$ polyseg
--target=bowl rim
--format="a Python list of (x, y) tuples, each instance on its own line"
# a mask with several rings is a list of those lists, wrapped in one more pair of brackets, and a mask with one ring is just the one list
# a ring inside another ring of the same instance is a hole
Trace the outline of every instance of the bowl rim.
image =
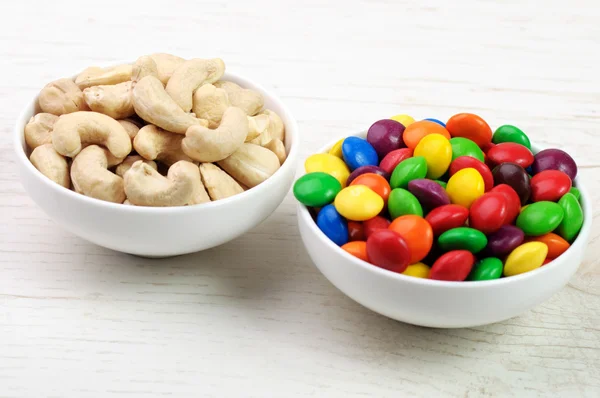
[[(502, 277), (497, 279), (480, 281), (445, 281), (414, 277), (391, 271), (377, 266), (362, 260), (350, 254), (334, 243), (320, 230), (310, 214), (307, 207), (301, 203), (297, 201), (297, 212), (299, 221), (307, 224), (311, 233), (324, 242), (326, 246), (344, 258), (352, 265), (381, 276), (402, 282), (412, 283), (423, 286), (448, 288), (453, 289), (465, 288), (470, 289), (503, 285), (533, 278), (544, 273), (549, 273), (561, 265), (571, 252), (575, 251), (577, 247), (586, 245), (590, 235), (593, 215), (590, 196), (579, 175), (575, 177), (574, 185), (581, 191), (582, 205), (584, 216), (584, 222), (576, 239), (562, 255), (545, 265), (531, 271), (509, 277)], [(336, 143), (341, 139), (351, 136), (366, 137), (367, 131), (363, 130), (356, 133), (339, 138), (328, 143), (312, 154), (325, 153)], [(532, 152), (536, 153), (546, 148), (532, 143)]]
[(239, 194), (223, 199), (191, 206), (158, 207), (142, 206), (133, 206), (105, 201), (83, 195), (53, 182), (36, 169), (30, 161), (25, 151), (24, 128), (29, 120), (32, 109), (34, 115), (37, 104), (38, 94), (23, 107), (15, 123), (13, 135), (13, 147), (18, 161), (37, 179), (39, 184), (44, 184), (47, 188), (55, 190), (58, 194), (63, 194), (70, 198), (91, 206), (98, 206), (117, 211), (158, 215), (163, 214), (182, 214), (198, 211), (215, 209), (225, 206), (240, 204), (247, 200), (266, 194), (272, 186), (287, 175), (289, 171), (295, 172), (297, 159), (299, 155), (299, 130), (297, 122), (289, 109), (278, 96), (253, 80), (234, 72), (226, 71), (223, 78), (251, 87), (273, 102), (282, 110), (287, 120), (284, 124), (286, 128), (286, 138), (289, 137), (289, 149), (286, 160), (282, 166), (269, 178), (260, 184)]

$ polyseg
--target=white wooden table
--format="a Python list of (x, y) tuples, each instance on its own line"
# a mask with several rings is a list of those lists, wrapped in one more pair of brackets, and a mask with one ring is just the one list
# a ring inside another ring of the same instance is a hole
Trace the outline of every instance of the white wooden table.
[[(103, 1), (0, 1), (0, 68), (0, 376), (0, 397), (223, 396), (426, 396), (537, 396), (600, 397), (600, 82), (598, 60), (600, 49), (600, 7), (596, 0), (463, 1), (349, 0), (166, 2), (109, 0)], [(160, 50), (186, 57), (222, 56), (230, 70), (243, 73), (269, 86), (285, 100), (300, 121), (304, 157), (329, 140), (368, 127), (373, 121), (399, 113), (444, 119), (465, 110), (480, 114), (494, 127), (507, 122), (521, 126), (537, 143), (564, 148), (575, 156), (596, 206), (594, 233), (583, 264), (568, 286), (547, 302), (517, 318), (489, 326), (456, 330), (425, 329), (392, 321), (363, 308), (335, 289), (312, 265), (299, 239), (291, 194), (268, 220), (245, 236), (223, 246), (201, 253), (163, 260), (142, 259), (97, 247), (57, 227), (26, 195), (18, 179), (12, 153), (11, 130), (20, 108), (49, 80), (74, 73), (90, 65), (111, 63)]]

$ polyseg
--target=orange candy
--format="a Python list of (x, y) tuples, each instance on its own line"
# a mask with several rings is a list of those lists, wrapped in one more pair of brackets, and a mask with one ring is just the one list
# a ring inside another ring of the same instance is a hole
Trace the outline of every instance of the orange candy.
[(422, 217), (415, 215), (405, 215), (397, 218), (393, 221), (389, 227), (389, 229), (401, 235), (407, 244), (411, 255), (410, 264), (413, 264), (418, 262), (425, 258), (431, 249), (433, 242), (433, 231), (431, 225)]
[(369, 188), (380, 196), (381, 196), (386, 204), (391, 191), (391, 188), (388, 182), (383, 176), (373, 173), (366, 173), (361, 175), (360, 175), (353, 180), (350, 185), (361, 185), (365, 186)]
[(568, 242), (560, 236), (551, 232), (544, 235), (539, 236), (530, 238), (527, 240), (528, 242), (533, 241), (541, 242), (546, 244), (548, 248), (547, 259), (554, 259), (558, 257), (564, 253), (570, 246)]
[(367, 262), (369, 261), (367, 256), (366, 241), (353, 241), (345, 244), (341, 246), (341, 248), (356, 257), (362, 260)]
[(480, 117), (474, 114), (466, 113), (460, 113), (451, 117), (446, 124), (446, 128), (452, 137), (461, 137), (469, 139), (473, 141), (481, 148), (490, 143), (492, 138), (492, 131), (489, 125)]
[(404, 131), (402, 138), (407, 147), (414, 150), (423, 137), (432, 134), (439, 134), (449, 139), (451, 138), (448, 130), (439, 124), (431, 121), (423, 120), (410, 124)]

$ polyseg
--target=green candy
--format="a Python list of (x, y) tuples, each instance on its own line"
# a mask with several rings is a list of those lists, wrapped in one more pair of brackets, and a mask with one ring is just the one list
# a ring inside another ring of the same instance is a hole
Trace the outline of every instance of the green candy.
[(390, 180), (390, 185), (392, 189), (399, 188), (407, 188), (409, 182), (416, 179), (422, 179), (426, 177), (427, 171), (427, 166), (426, 159), (422, 156), (417, 156), (406, 159), (397, 165), (393, 171)]
[(495, 132), (492, 138), (492, 142), (495, 144), (510, 142), (520, 144), (531, 150), (531, 144), (529, 139), (525, 133), (517, 127), (510, 125), (503, 125), (498, 128)]
[(460, 137), (454, 137), (449, 140), (452, 148), (452, 161), (461, 156), (470, 156), (484, 162), (484, 156), (483, 152), (475, 142), (466, 138)]
[(571, 193), (567, 193), (559, 200), (558, 205), (564, 210), (564, 217), (558, 228), (558, 234), (571, 243), (575, 238), (581, 229), (584, 221), (583, 211), (575, 195)]
[(486, 247), (488, 240), (484, 233), (473, 228), (465, 227), (457, 227), (449, 230), (441, 234), (438, 238), (438, 243), (441, 249), (445, 251), (458, 250), (467, 250), (473, 253), (478, 253)]
[(296, 199), (301, 203), (310, 207), (321, 207), (333, 202), (337, 194), (341, 191), (342, 187), (339, 181), (330, 174), (322, 172), (315, 172), (306, 174), (298, 179), (295, 183), (293, 189), (293, 193)]
[(480, 260), (476, 263), (468, 277), (468, 280), (472, 281), (491, 280), (500, 278), (502, 274), (503, 270), (503, 262), (499, 259), (495, 257), (489, 257)]
[(432, 180), (435, 182), (439, 184), (442, 188), (446, 189), (447, 185), (448, 184), (444, 181), (438, 180)]
[(581, 193), (579, 189), (575, 187), (573, 187), (570, 189), (570, 193), (574, 195), (578, 201), (579, 202), (581, 202)]
[(392, 219), (405, 215), (417, 215), (423, 218), (423, 210), (421, 205), (417, 198), (410, 192), (401, 188), (397, 188), (392, 190), (388, 198), (388, 209)]
[(557, 228), (564, 218), (564, 210), (559, 204), (548, 201), (540, 201), (528, 205), (519, 215), (516, 222), (516, 226), (520, 228), (527, 236), (540, 236), (550, 232)]

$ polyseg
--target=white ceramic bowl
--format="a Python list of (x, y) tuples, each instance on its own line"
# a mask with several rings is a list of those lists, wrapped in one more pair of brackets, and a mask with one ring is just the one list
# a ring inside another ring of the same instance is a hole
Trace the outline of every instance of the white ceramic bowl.
[(264, 97), (265, 107), (273, 110), (281, 116), (286, 128), (285, 143), (288, 154), (287, 160), (273, 176), (263, 183), (245, 192), (226, 199), (194, 206), (164, 208), (138, 207), (111, 203), (84, 196), (54, 183), (37, 171), (28, 159), (24, 137), (24, 126), (37, 110), (37, 97), (30, 102), (21, 113), (16, 123), (14, 134), (16, 157), (22, 183), (31, 198), (55, 221), (70, 232), (98, 245), (122, 252), (149, 257), (161, 257), (179, 255), (203, 250), (225, 243), (243, 234), (259, 224), (275, 211), (288, 192), (294, 179), (298, 154), (299, 139), (297, 123), (288, 109), (276, 96), (252, 81), (227, 71), (223, 78), (260, 92)]
[[(578, 237), (567, 251), (554, 261), (533, 271), (511, 277), (488, 281), (470, 282), (450, 282), (416, 278), (388, 271), (363, 261), (347, 253), (327, 238), (319, 229), (305, 206), (299, 203), (297, 208), (299, 228), (303, 242), (313, 262), (331, 283), (348, 296), (362, 305), (385, 316), (407, 323), (430, 327), (447, 328), (472, 327), (501, 321), (518, 315), (545, 301), (566, 285), (581, 263), (590, 234), (592, 219), (591, 199), (585, 187), (577, 176), (575, 183), (581, 192), (584, 215), (584, 224)], [(327, 152), (337, 140), (318, 151)], [(364, 138), (366, 133), (356, 134)]]

